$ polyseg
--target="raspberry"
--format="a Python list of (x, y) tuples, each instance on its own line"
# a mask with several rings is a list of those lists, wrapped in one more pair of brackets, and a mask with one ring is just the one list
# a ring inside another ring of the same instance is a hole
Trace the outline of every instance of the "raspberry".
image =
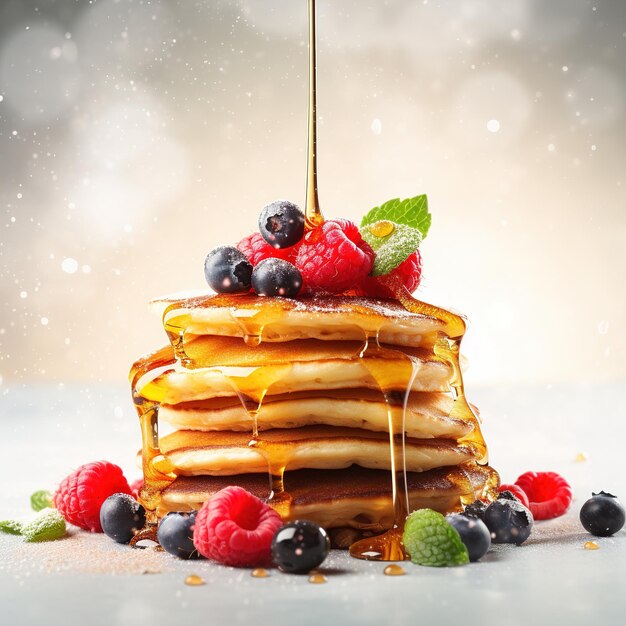
[(409, 293), (413, 293), (418, 287), (421, 281), (422, 261), (419, 250), (418, 249), (388, 274), (374, 277), (372, 276), (367, 276), (364, 281), (363, 290), (366, 295), (374, 297), (396, 297), (388, 284), (390, 277), (398, 277)]
[(360, 285), (372, 269), (375, 254), (371, 247), (364, 241), (356, 225), (346, 219), (328, 220), (320, 226), (308, 232), (301, 242), (294, 265), (301, 271), (304, 284), (309, 292), (341, 293), (353, 289), (355, 285)]
[(296, 250), (296, 246), (284, 249), (276, 248), (267, 243), (260, 233), (256, 232), (243, 238), (236, 246), (239, 251), (243, 253), (251, 264), (255, 266), (262, 261), (268, 258), (278, 258), (291, 261), (295, 256)]
[(526, 494), (530, 503), (529, 508), (536, 520), (541, 520), (549, 519), (563, 515), (568, 509), (572, 501), (572, 491), (570, 486), (564, 478), (555, 472), (526, 472), (517, 479), (515, 484), (521, 488)]
[(100, 520), (100, 509), (103, 502), (114, 493), (120, 493), (131, 494), (131, 490), (124, 476), (120, 467), (106, 461), (100, 461), (87, 464), (80, 467), (61, 482), (53, 497), (54, 504), (66, 521), (85, 530), (93, 532), (102, 532)]
[(269, 566), (271, 562), (270, 551), (272, 539), (275, 533), (282, 524), (279, 514), (269, 506), (241, 487), (231, 486), (223, 489), (211, 497), (198, 512), (193, 530), (193, 542), (196, 548), (202, 555), (225, 565), (240, 567)]
[(499, 494), (505, 491), (509, 491), (512, 495), (518, 498), (518, 499), (525, 507), (530, 508), (528, 496), (525, 492), (519, 485), (515, 484), (502, 484), (499, 488)]

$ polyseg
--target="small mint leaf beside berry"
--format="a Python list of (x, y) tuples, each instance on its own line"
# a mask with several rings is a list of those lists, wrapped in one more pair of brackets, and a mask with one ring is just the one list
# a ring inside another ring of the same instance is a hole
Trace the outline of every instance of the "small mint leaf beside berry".
[(30, 498), (31, 508), (36, 512), (40, 511), (44, 509), (53, 507), (52, 495), (49, 491), (45, 490), (40, 490), (33, 493)]
[(427, 196), (423, 194), (414, 197), (402, 200), (398, 198), (390, 200), (370, 210), (363, 218), (361, 222), (361, 227), (383, 220), (387, 220), (419, 230), (423, 239), (427, 236), (431, 223), (432, 218), (428, 208)]
[(403, 535), (403, 543), (413, 563), (420, 565), (435, 567), (445, 567), (461, 565), (469, 563), (469, 553), (461, 538), (459, 533), (446, 519), (442, 514), (430, 509), (419, 509), (411, 514), (406, 520)]
[(40, 511), (36, 517), (30, 522), (22, 527), (22, 534), (27, 542), (49, 541), (58, 539), (62, 537), (66, 534), (66, 523), (64, 517), (55, 509), (51, 508), (47, 508)]
[(13, 535), (21, 535), (23, 526), (21, 523), (13, 520), (0, 520), (0, 532)]
[(387, 220), (382, 220), (360, 228), (363, 239), (372, 247), (376, 254), (371, 275), (380, 276), (388, 274), (400, 265), (417, 250), (423, 239), (422, 234), (418, 229), (402, 224), (395, 223)]

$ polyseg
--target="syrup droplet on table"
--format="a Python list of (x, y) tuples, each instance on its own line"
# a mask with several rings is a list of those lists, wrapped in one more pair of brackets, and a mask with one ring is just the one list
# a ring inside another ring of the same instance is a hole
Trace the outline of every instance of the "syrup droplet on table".
[(596, 542), (592, 541), (587, 541), (584, 545), (584, 549), (589, 550), (598, 550), (600, 547)]
[(583, 462), (588, 460), (588, 455), (584, 452), (580, 452), (576, 455), (575, 460), (577, 462)]
[(396, 564), (392, 564), (385, 567), (383, 573), (387, 576), (401, 576), (406, 574), (404, 568)]
[(318, 573), (316, 573), (309, 576), (308, 582), (312, 584), (323, 584), (327, 582), (327, 578), (323, 575)]
[(188, 575), (185, 579), (184, 583), (189, 586), (196, 586), (205, 585), (206, 583), (204, 579), (198, 575), (194, 574)]
[(251, 576), (257, 578), (264, 578), (269, 577), (269, 573), (266, 569), (262, 568), (256, 568), (251, 571)]

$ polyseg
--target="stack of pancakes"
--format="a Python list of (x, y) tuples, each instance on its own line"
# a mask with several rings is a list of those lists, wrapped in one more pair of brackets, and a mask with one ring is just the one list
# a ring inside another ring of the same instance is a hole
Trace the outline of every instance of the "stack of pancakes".
[(452, 363), (438, 355), (434, 345), (449, 332), (449, 321), (433, 315), (408, 312), (398, 301), (363, 298), (323, 297), (292, 299), (218, 295), (159, 301), (166, 307), (163, 320), (171, 345), (138, 361), (132, 371), (136, 396), (158, 406), (158, 420), (174, 431), (159, 438), (157, 463), (171, 475), (170, 484), (159, 490), (157, 513), (197, 509), (214, 493), (227, 485), (239, 485), (273, 504), (286, 519), (310, 518), (328, 529), (347, 527), (377, 532), (392, 526), (394, 514), (392, 502), (393, 469), (406, 487), (411, 510), (427, 507), (446, 513), (459, 507), (461, 500), (478, 498), (494, 481), (495, 472), (485, 465), (485, 450), (475, 416), (456, 409), (450, 386), (458, 372)]

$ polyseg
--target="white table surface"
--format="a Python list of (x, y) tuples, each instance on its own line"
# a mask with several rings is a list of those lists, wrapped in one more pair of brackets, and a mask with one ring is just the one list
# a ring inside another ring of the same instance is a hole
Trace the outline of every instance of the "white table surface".
[[(134, 626), (164, 624), (328, 625), (333, 624), (501, 624), (623, 624), (626, 605), (626, 530), (611, 538), (596, 538), (600, 550), (586, 551), (582, 545), (591, 538), (578, 522), (578, 510), (593, 489), (611, 491), (626, 500), (626, 467), (623, 438), (626, 431), (625, 385), (471, 390), (470, 399), (481, 407), (492, 463), (507, 483), (526, 470), (556, 470), (569, 479), (576, 497), (570, 512), (560, 519), (537, 523), (530, 539), (522, 546), (497, 546), (479, 563), (452, 569), (424, 568), (405, 563), (406, 577), (384, 577), (382, 564), (354, 560), (335, 550), (322, 567), (329, 581), (321, 586), (308, 583), (306, 576), (292, 576), (273, 571), (268, 579), (252, 579), (249, 571), (226, 568), (203, 561), (186, 562), (152, 550), (132, 550), (101, 536), (78, 532), (51, 544), (24, 544), (20, 538), (0, 534), (0, 624), (10, 626), (24, 624), (130, 624)], [(1, 480), (0, 519), (29, 516), (29, 494), (40, 488), (51, 488), (72, 469), (82, 463), (105, 458), (121, 464), (130, 480), (138, 475), (132, 461), (140, 440), (139, 429), (126, 388), (9, 387), (0, 388), (0, 454), (4, 469)], [(183, 581), (190, 572), (200, 574), (208, 584), (197, 587), (186, 586)], [(589, 460), (575, 461), (578, 453), (585, 452)]]

